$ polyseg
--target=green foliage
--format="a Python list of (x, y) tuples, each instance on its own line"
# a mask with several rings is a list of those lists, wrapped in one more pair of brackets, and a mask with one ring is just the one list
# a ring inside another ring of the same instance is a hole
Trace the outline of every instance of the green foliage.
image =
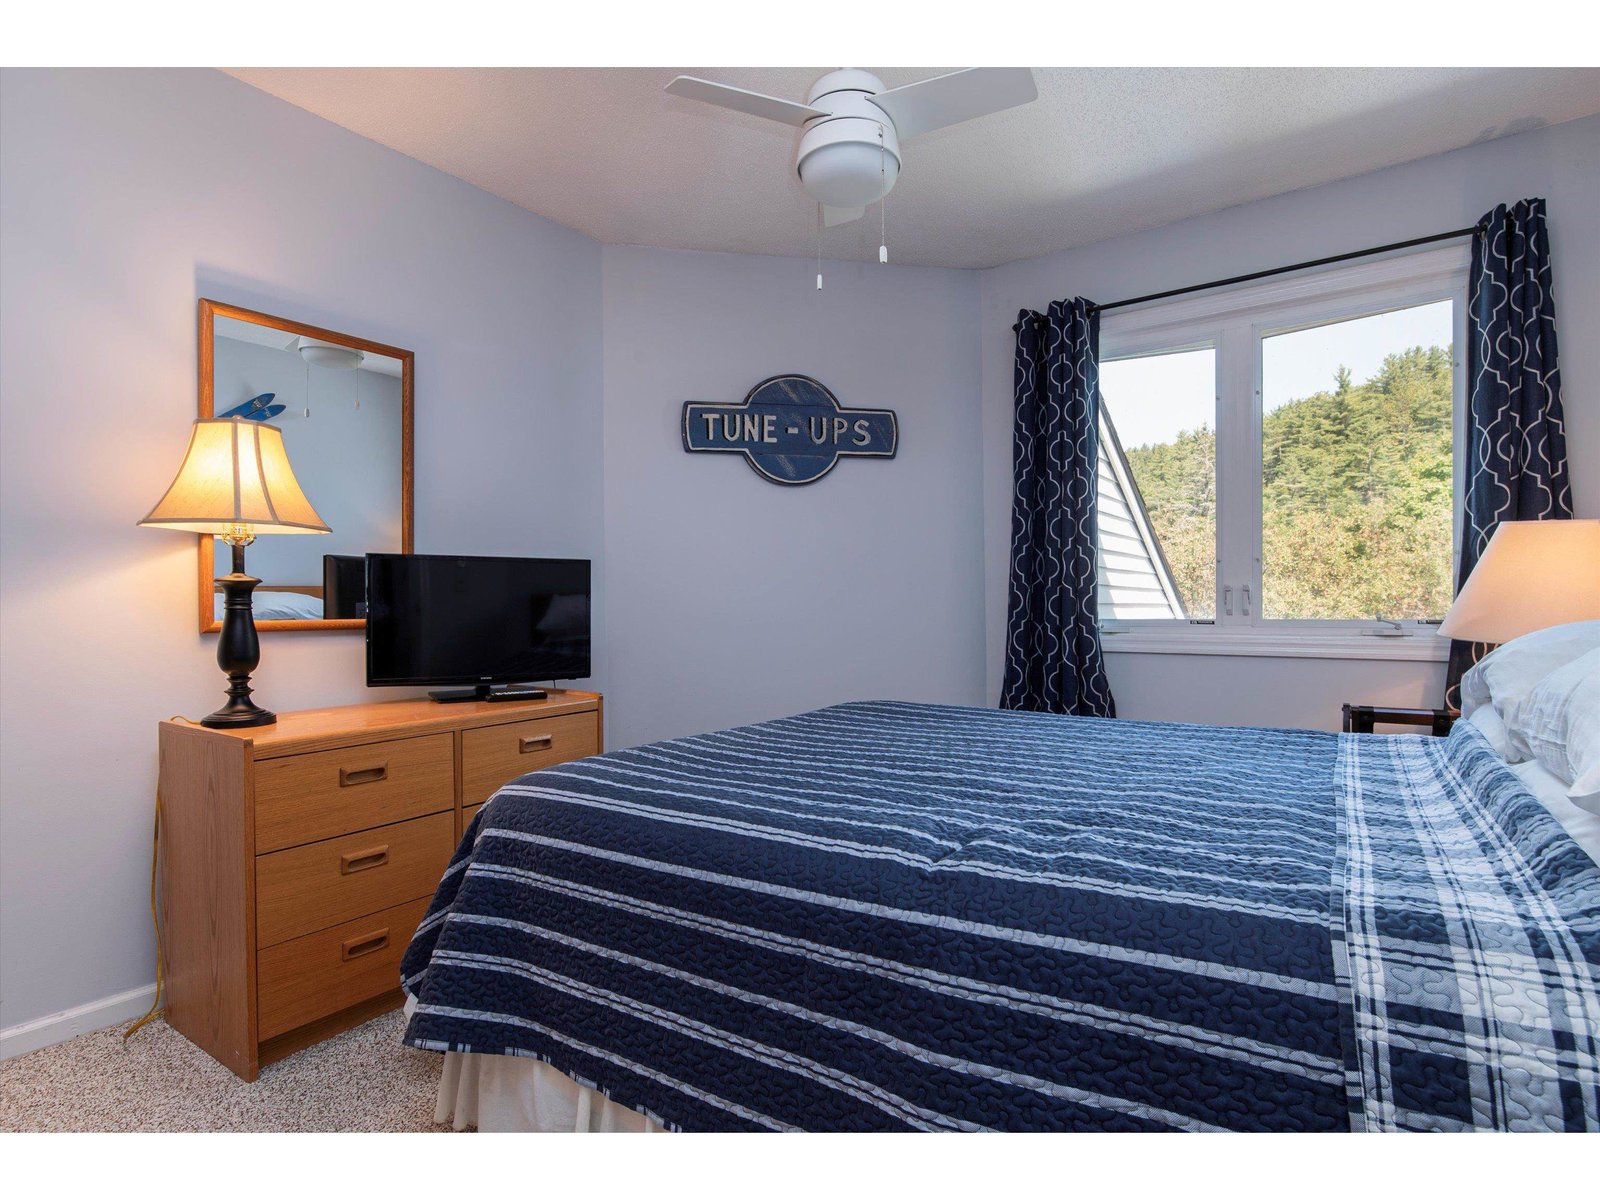
[[(1452, 368), (1449, 348), (1435, 346), (1390, 355), (1372, 380), (1353, 385), (1348, 368), (1340, 367), (1334, 389), (1292, 401), (1266, 415), (1263, 422), (1263, 614), (1272, 618), (1333, 619), (1383, 616), (1406, 619), (1442, 617), (1452, 597)], [(1203, 426), (1170, 442), (1127, 450), (1127, 459), (1190, 616), (1211, 615), (1215, 573), (1215, 435)]]

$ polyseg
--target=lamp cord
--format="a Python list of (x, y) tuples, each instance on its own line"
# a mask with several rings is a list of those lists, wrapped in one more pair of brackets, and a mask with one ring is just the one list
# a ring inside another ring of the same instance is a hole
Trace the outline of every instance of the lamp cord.
[[(162, 812), (159, 783), (155, 795), (149, 896), (151, 920), (156, 950), (156, 989), (150, 1009), (124, 1031), (121, 1036), (124, 1043), (140, 1030), (162, 1014), (165, 982), (163, 941), (158, 906), (158, 871), (161, 819)], [(180, 715), (174, 715), (171, 720), (188, 722)]]

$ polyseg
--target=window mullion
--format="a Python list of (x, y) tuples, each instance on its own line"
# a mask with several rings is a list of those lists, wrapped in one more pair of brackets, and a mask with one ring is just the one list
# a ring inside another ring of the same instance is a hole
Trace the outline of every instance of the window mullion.
[(1223, 328), (1219, 341), (1218, 366), (1217, 504), (1218, 508), (1218, 626), (1247, 627), (1253, 620), (1245, 614), (1244, 589), (1249, 587), (1251, 614), (1256, 613), (1260, 592), (1258, 563), (1260, 510), (1260, 464), (1259, 407), (1255, 402), (1255, 362), (1250, 325), (1236, 322)]

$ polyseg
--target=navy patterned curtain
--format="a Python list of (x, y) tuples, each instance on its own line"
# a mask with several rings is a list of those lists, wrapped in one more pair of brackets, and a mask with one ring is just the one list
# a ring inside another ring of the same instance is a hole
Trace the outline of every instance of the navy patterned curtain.
[[(1466, 487), (1457, 591), (1466, 580), (1500, 521), (1572, 518), (1548, 238), (1543, 199), (1527, 199), (1509, 207), (1501, 205), (1485, 216), (1473, 241), (1468, 314), (1468, 390)], [(1458, 680), (1488, 649), (1483, 645), (1454, 641), (1447, 671), (1446, 704), (1459, 708)]]
[(1007, 653), (1000, 707), (1074, 715), (1115, 716), (1115, 708), (1103, 667), (1096, 608), (1098, 409), (1098, 315), (1085, 299), (1054, 302), (1044, 316), (1024, 310), (1019, 316), (1015, 364), (1014, 486)]

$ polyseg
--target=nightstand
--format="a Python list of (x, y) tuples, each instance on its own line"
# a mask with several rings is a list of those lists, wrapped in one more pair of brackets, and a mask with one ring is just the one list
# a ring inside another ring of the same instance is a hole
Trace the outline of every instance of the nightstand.
[(1389, 724), (1430, 727), (1431, 736), (1446, 737), (1459, 714), (1451, 709), (1408, 708), (1377, 705), (1359, 705), (1344, 703), (1343, 708), (1343, 732), (1369, 734), (1375, 733), (1374, 724)]

